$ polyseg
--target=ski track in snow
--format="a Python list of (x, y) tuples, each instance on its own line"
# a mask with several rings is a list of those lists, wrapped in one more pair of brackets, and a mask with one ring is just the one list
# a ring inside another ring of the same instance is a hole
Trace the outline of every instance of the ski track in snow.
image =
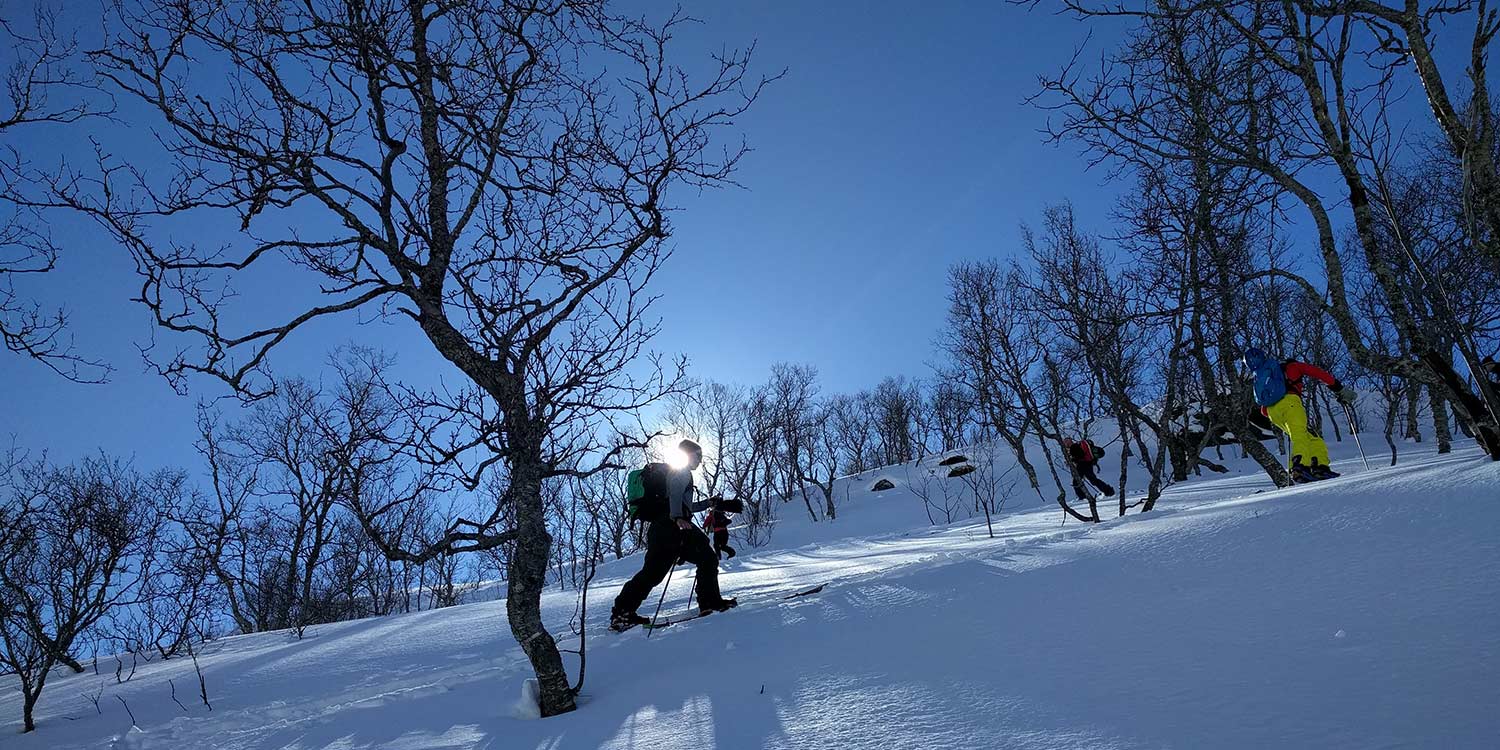
[[(904, 489), (867, 493), (876, 473), (859, 478), (836, 523), (811, 524), (789, 503), (770, 546), (727, 561), (721, 583), (744, 607), (664, 630), (613, 635), (602, 628), (609, 601), (639, 564), (639, 556), (607, 564), (591, 593), (588, 677), (577, 713), (542, 721), (517, 718), (513, 707), (529, 670), (507, 630), (502, 601), (310, 628), (301, 642), (282, 632), (231, 637), (205, 645), (200, 656), (214, 711), (196, 702), (197, 680), (187, 659), (147, 664), (127, 684), (115, 685), (112, 660), (100, 662), (101, 675), (54, 673), (37, 711), (39, 732), (19, 736), (19, 694), (10, 678), (0, 679), (0, 749), (75, 748), (250, 750), (672, 748), (727, 750), (739, 748), (1328, 748), (1500, 746), (1500, 665), (1494, 638), (1500, 625), (1500, 584), (1492, 571), (1500, 558), (1500, 469), (1471, 449), (1440, 457), (1408, 446), (1401, 465), (1351, 471), (1340, 479), (1278, 491), (1240, 462), (1235, 474), (1202, 478), (1170, 489), (1154, 512), (1092, 525), (1060, 521), (1060, 511), (1022, 493), (996, 520), (993, 540), (982, 518), (930, 527), (920, 502)], [(576, 593), (548, 591), (543, 615), (566, 649)], [(683, 615), (691, 568), (677, 569), (662, 614)], [(780, 596), (825, 583), (822, 594), (787, 601)], [(127, 701), (142, 725), (133, 729), (117, 696)], [(170, 678), (187, 713), (170, 701)], [(104, 686), (98, 710), (86, 699)]]

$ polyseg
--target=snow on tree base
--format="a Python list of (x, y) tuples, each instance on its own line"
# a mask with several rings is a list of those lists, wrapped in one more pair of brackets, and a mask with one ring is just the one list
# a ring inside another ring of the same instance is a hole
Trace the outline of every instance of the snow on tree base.
[(527, 679), (522, 682), (519, 699), (512, 706), (511, 714), (514, 718), (526, 720), (541, 718), (539, 685), (536, 679)]

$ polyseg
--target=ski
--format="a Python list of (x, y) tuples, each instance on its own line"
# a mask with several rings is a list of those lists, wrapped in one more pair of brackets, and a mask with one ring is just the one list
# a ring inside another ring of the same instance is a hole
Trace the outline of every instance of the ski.
[[(645, 623), (640, 626), (649, 630), (664, 628), (690, 621), (703, 618), (716, 613), (711, 611), (707, 613), (698, 613), (652, 623)], [(814, 587), (782, 596), (776, 600), (784, 601), (814, 595), (822, 592), (827, 584), (821, 584)], [(626, 632), (629, 628), (614, 632)], [(742, 604), (733, 609), (738, 609)], [(757, 601), (765, 601), (763, 598)]]
[(660, 629), (692, 620), (701, 618), (707, 615), (700, 613), (681, 617), (674, 619), (669, 619), (658, 622), (642, 624), (642, 627), (647, 630), (651, 630)]

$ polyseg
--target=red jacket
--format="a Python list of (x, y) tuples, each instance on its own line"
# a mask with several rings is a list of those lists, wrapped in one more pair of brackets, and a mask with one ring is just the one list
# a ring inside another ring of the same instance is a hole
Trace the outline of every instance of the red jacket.
[[(1301, 397), (1303, 393), (1302, 378), (1307, 377), (1312, 377), (1323, 382), (1336, 390), (1342, 387), (1330, 373), (1313, 365), (1294, 360), (1290, 360), (1282, 364), (1287, 393)], [(1261, 415), (1268, 415), (1268, 407), (1262, 405), (1258, 410)]]
[(1064, 444), (1075, 464), (1081, 467), (1090, 466), (1098, 462), (1103, 453), (1102, 449), (1091, 441), (1085, 439), (1075, 442), (1070, 439), (1064, 439)]
[(703, 525), (704, 529), (709, 532), (727, 531), (731, 522), (730, 517), (725, 513), (718, 511), (710, 511), (705, 517)]
[(1300, 397), (1303, 393), (1302, 378), (1307, 377), (1312, 377), (1332, 387), (1339, 386), (1337, 379), (1325, 370), (1303, 362), (1292, 360), (1284, 363), (1283, 368), (1287, 391)]

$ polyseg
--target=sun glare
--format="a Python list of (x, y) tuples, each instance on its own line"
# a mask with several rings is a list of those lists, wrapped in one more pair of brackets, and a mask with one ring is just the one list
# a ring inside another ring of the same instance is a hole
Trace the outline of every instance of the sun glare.
[(686, 453), (679, 448), (675, 447), (668, 450), (666, 457), (666, 462), (675, 470), (680, 470), (686, 468), (689, 464), (690, 459)]

